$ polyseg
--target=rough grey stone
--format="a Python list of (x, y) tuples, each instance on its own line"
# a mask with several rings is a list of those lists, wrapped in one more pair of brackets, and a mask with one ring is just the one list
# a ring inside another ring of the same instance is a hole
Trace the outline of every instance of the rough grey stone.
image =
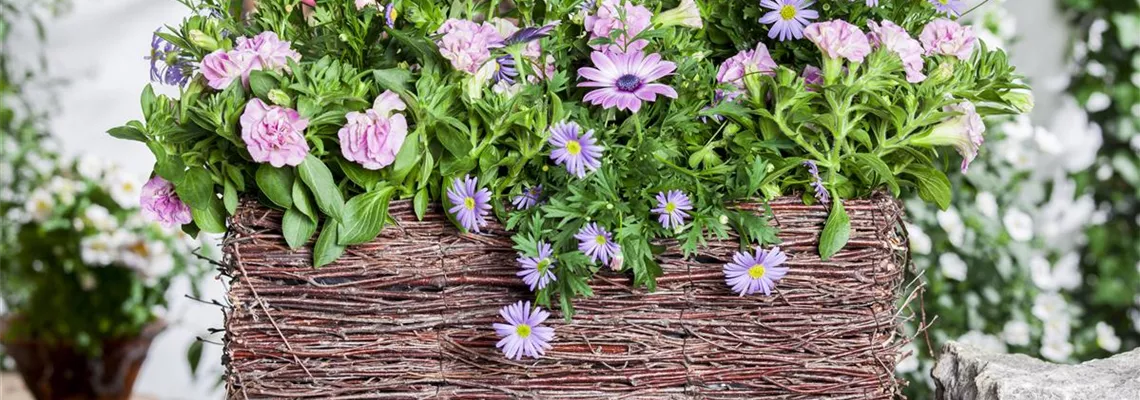
[(967, 345), (952, 342), (944, 346), (940, 357), (932, 373), (937, 385), (937, 398), (943, 400), (1140, 400), (1140, 349), (1105, 359), (1091, 361), (1077, 365), (1053, 364), (1024, 355), (998, 354), (988, 353)]

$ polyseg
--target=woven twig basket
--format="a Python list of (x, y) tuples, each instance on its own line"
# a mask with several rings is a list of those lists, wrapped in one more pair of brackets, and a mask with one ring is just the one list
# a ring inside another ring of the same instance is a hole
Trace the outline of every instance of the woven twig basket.
[(230, 399), (290, 398), (475, 399), (541, 398), (546, 399), (729, 399), (782, 398), (887, 399), (899, 393), (894, 371), (901, 344), (899, 301), (907, 248), (901, 228), (902, 209), (896, 200), (883, 195), (845, 203), (853, 230), (848, 245), (831, 260), (821, 263), (815, 247), (828, 211), (823, 206), (805, 206), (798, 198), (783, 198), (771, 203), (790, 270), (773, 295), (736, 296), (725, 284), (722, 268), (740, 244), (736, 241), (714, 241), (694, 259), (684, 259), (674, 246), (659, 258), (665, 273), (656, 292), (632, 289), (629, 277), (605, 273), (591, 282), (595, 297), (574, 300), (579, 313), (568, 324), (556, 314), (547, 322), (557, 330), (553, 348), (540, 360), (509, 361), (498, 351), (492, 326), (501, 306), (532, 297), (515, 273), (518, 267), (509, 232), (494, 224), (486, 234), (460, 234), (439, 211), (417, 221), (408, 202), (393, 202), (390, 214), (399, 224), (387, 227), (375, 242), (350, 248), (335, 264), (314, 270), (308, 249), (289, 251), (280, 231), (281, 214), (252, 202), (242, 203), (224, 245), (232, 281), (228, 297), (233, 306), (226, 322), (227, 387)]

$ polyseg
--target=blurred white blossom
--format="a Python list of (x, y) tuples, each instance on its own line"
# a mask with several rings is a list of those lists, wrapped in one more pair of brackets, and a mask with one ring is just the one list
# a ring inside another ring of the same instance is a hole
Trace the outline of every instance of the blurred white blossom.
[(917, 254), (925, 255), (930, 253), (932, 249), (932, 243), (930, 237), (919, 227), (909, 223), (904, 223), (905, 227), (908, 234), (911, 251)]
[(1031, 339), (1030, 334), (1030, 325), (1024, 321), (1018, 320), (1010, 320), (1004, 325), (1001, 337), (1004, 341), (1010, 345), (1019, 346), (1025, 346), (1029, 345)]
[(1008, 350), (1004, 342), (995, 336), (991, 335), (975, 330), (972, 330), (958, 338), (958, 342), (970, 345), (987, 352), (994, 353), (1006, 353)]
[(961, 281), (965, 280), (967, 276), (968, 267), (966, 263), (958, 254), (948, 252), (940, 255), (939, 260), (940, 268), (943, 275), (950, 279)]
[(991, 192), (983, 191), (977, 194), (975, 198), (976, 206), (981, 214), (992, 219), (997, 219), (999, 210), (996, 198)]
[(42, 223), (51, 217), (56, 206), (54, 197), (44, 189), (35, 189), (28, 198), (24, 208), (26, 213), (33, 221)]
[(1096, 342), (1099, 347), (1111, 353), (1114, 353), (1120, 350), (1121, 344), (1121, 339), (1117, 336), (1114, 328), (1110, 325), (1104, 322), (1098, 322), (1095, 329), (1096, 331)]
[(1033, 220), (1028, 214), (1018, 209), (1012, 209), (1007, 212), (1003, 218), (1003, 223), (1012, 240), (1023, 242), (1028, 241), (1033, 238)]
[(1043, 341), (1040, 351), (1041, 356), (1049, 360), (1056, 362), (1063, 362), (1068, 360), (1074, 350), (1072, 345), (1067, 339), (1053, 338), (1048, 338)]

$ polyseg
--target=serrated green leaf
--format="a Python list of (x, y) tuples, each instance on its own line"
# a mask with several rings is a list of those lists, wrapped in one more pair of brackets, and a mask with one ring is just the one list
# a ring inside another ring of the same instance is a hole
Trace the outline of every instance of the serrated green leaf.
[(853, 155), (860, 167), (868, 167), (881, 181), (887, 185), (893, 195), (898, 196), (901, 191), (898, 183), (890, 167), (878, 157), (867, 153), (858, 153)]

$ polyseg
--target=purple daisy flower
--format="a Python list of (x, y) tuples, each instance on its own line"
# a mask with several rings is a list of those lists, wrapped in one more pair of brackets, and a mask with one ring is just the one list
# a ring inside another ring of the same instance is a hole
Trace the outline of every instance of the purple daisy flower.
[(554, 328), (540, 326), (551, 314), (540, 307), (532, 308), (530, 302), (520, 301), (514, 304), (503, 307), (499, 313), (508, 323), (493, 323), (497, 335), (502, 338), (496, 345), (508, 359), (520, 360), (524, 355), (535, 359), (539, 358), (551, 347), (550, 343), (554, 337)]
[(494, 75), (492, 77), (493, 82), (497, 83), (504, 80), (507, 84), (512, 84), (515, 82), (514, 78), (518, 77), (518, 72), (515, 67), (516, 63), (511, 55), (505, 55), (496, 58), (496, 62)]
[(190, 81), (193, 62), (189, 57), (182, 55), (180, 48), (160, 37), (157, 32), (153, 35), (150, 56), (144, 57), (150, 61), (150, 79), (154, 82), (162, 83), (173, 86), (184, 86)]
[(467, 175), (464, 179), (456, 178), (447, 192), (449, 199), (453, 206), (449, 211), (460, 223), (463, 228), (469, 231), (480, 232), (480, 228), (487, 225), (486, 217), (490, 214), (491, 206), (489, 202), (492, 194), (486, 188), (478, 189), (478, 180)]
[(768, 36), (774, 39), (778, 37), (780, 41), (803, 38), (803, 31), (810, 21), (819, 18), (818, 12), (807, 8), (814, 4), (814, 0), (761, 0), (760, 5), (773, 11), (768, 12), (759, 19), (760, 24), (772, 24)]
[(551, 128), (551, 136), (549, 140), (554, 149), (551, 153), (551, 157), (557, 165), (565, 164), (567, 171), (579, 178), (584, 178), (588, 170), (592, 172), (598, 169), (601, 165), (600, 160), (604, 148), (598, 145), (596, 140), (593, 136), (594, 131), (590, 130), (582, 133), (579, 125), (574, 122), (562, 122), (554, 124)]
[(534, 206), (539, 202), (543, 189), (543, 185), (538, 185), (524, 190), (521, 194), (512, 199), (512, 203), (517, 210), (526, 210)]
[(584, 101), (609, 109), (614, 107), (636, 113), (641, 107), (642, 101), (653, 102), (659, 95), (677, 99), (678, 93), (670, 86), (655, 82), (656, 80), (672, 74), (677, 67), (673, 62), (662, 61), (660, 55), (654, 53), (647, 56), (642, 51), (632, 51), (628, 53), (614, 53), (592, 52), (591, 57), (594, 67), (583, 67), (578, 70), (581, 77), (590, 80), (578, 84), (578, 87), (592, 87), (596, 88), (585, 95)]
[(520, 29), (509, 36), (504, 41), (504, 46), (508, 46), (521, 43), (525, 43), (537, 40), (548, 36), (558, 24), (557, 22), (539, 27), (525, 27)]
[(387, 27), (392, 28), (395, 26), (395, 23), (398, 16), (398, 12), (395, 7), (395, 3), (390, 1), (385, 7), (383, 11), (385, 19), (385, 23)]
[(825, 187), (822, 179), (819, 174), (819, 170), (817, 165), (814, 161), (808, 160), (803, 162), (803, 165), (807, 167), (811, 176), (812, 176), (813, 180), (810, 184), (814, 188), (816, 199), (822, 203), (830, 203), (830, 194)]
[(726, 282), (733, 290), (742, 296), (749, 295), (762, 291), (766, 295), (770, 295), (771, 290), (775, 288), (776, 282), (782, 279), (788, 271), (787, 267), (782, 266), (788, 257), (777, 246), (768, 251), (757, 248), (754, 255), (747, 252), (737, 252), (733, 258), (733, 262), (726, 264), (723, 270), (726, 278)]
[(594, 263), (600, 260), (604, 264), (609, 264), (610, 258), (620, 254), (620, 247), (612, 241), (612, 234), (600, 227), (595, 223), (590, 223), (582, 228), (574, 237), (580, 241), (578, 249), (591, 258)]
[(965, 0), (929, 0), (930, 3), (934, 5), (936, 11), (943, 13), (949, 16), (960, 16), (967, 5)]
[(552, 282), (557, 280), (553, 270), (556, 262), (551, 258), (553, 254), (551, 245), (545, 242), (537, 243), (538, 257), (525, 256), (521, 254), (517, 260), (520, 265), (521, 270), (515, 274), (522, 278), (524, 282), (529, 285), (531, 291), (539, 290), (544, 288)]
[(657, 203), (657, 208), (650, 210), (654, 213), (659, 214), (658, 220), (664, 228), (669, 229), (677, 228), (683, 225), (685, 219), (690, 216), (686, 211), (692, 210), (692, 205), (688, 196), (679, 190), (669, 190), (671, 191), (658, 193), (656, 197)]

